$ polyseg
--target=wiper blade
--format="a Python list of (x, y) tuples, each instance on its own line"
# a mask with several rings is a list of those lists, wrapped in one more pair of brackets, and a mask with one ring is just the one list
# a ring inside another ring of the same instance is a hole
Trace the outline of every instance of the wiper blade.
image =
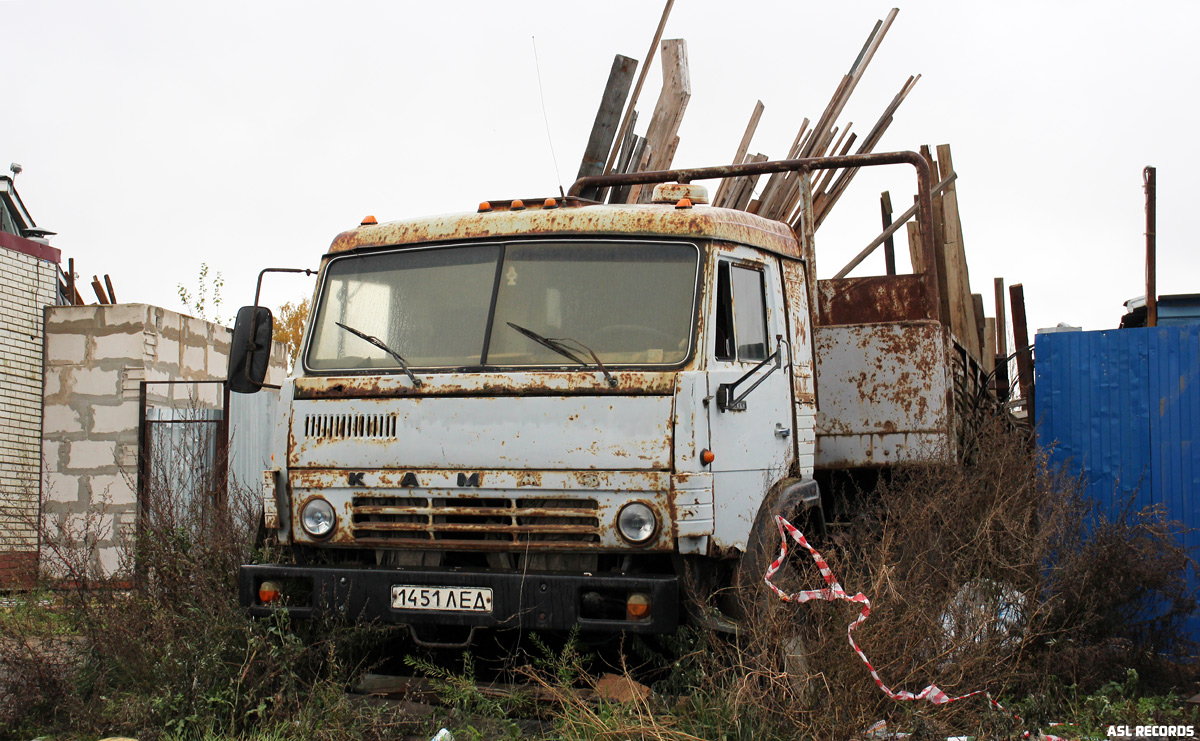
[(511, 322), (506, 322), (507, 325), (529, 338), (563, 356), (568, 358), (585, 367), (590, 367), (589, 363), (576, 355), (565, 343), (571, 343), (581, 350), (589, 354), (604, 376), (609, 386), (614, 388), (617, 384), (616, 379), (609, 373), (593, 350), (577, 340), (570, 338), (552, 338), (544, 336), (526, 328)]
[(372, 336), (355, 328), (339, 322), (334, 322), (337, 326), (364, 340), (378, 348), (383, 350), (397, 360), (415, 387), (420, 387), (423, 382), (415, 376), (402, 356), (377, 337)]

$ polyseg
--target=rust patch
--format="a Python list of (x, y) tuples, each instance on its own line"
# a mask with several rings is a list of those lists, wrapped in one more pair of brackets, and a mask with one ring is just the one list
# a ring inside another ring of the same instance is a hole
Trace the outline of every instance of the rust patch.
[(928, 305), (924, 276), (911, 275), (879, 276), (818, 280), (818, 323), (823, 326), (928, 320), (937, 318), (937, 307)]
[(413, 388), (402, 373), (299, 377), (295, 381), (294, 399), (394, 398), (414, 398), (444, 396), (467, 396), (490, 397), (513, 396), (546, 396), (570, 394), (640, 396), (668, 396), (674, 392), (675, 371), (628, 371), (612, 372), (618, 386), (610, 387), (599, 372), (585, 371), (448, 372), (440, 373), (422, 371), (422, 387)]
[(542, 484), (542, 476), (541, 472), (535, 471), (524, 471), (519, 474), (516, 483), (516, 487), (540, 487)]
[(666, 237), (715, 238), (747, 245), (790, 257), (800, 257), (799, 245), (788, 225), (741, 211), (713, 208), (675, 209), (673, 205), (606, 205), (575, 202), (564, 208), (545, 209), (530, 207), (517, 211), (494, 209), (489, 212), (446, 215), (364, 226), (338, 234), (330, 248), (330, 253), (392, 246), (534, 236), (584, 236), (617, 235)]

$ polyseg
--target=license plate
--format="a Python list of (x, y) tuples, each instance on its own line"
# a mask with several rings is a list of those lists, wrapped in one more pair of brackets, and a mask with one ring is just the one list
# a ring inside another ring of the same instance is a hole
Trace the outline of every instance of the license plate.
[(394, 609), (425, 610), (492, 613), (492, 588), (458, 587), (441, 587), (393, 585), (391, 595), (391, 604)]

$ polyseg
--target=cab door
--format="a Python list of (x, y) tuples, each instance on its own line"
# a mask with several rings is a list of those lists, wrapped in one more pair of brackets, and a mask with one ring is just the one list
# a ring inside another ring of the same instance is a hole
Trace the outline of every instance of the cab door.
[(713, 474), (714, 504), (714, 545), (744, 550), (748, 533), (761, 501), (771, 485), (787, 474), (793, 451), (792, 439), (791, 386), (788, 376), (790, 356), (778, 259), (748, 248), (735, 246), (723, 251), (714, 251), (712, 270), (714, 281), (706, 318), (707, 413), (711, 449), (716, 457), (709, 466)]

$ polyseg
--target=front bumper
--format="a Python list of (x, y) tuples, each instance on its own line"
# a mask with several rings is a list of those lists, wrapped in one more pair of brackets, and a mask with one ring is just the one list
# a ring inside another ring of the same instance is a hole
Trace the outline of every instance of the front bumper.
[[(413, 626), (442, 625), (561, 630), (577, 626), (586, 631), (610, 632), (671, 633), (678, 627), (679, 599), (678, 577), (671, 575), (575, 575), (571, 574), (473, 571), (455, 569), (268, 565), (245, 565), (239, 569), (239, 601), (253, 615), (266, 616), (285, 608), (294, 617), (342, 616), (355, 621), (372, 621)], [(493, 592), (491, 613), (401, 609), (390, 605), (393, 585), (441, 587), (491, 588)], [(630, 592), (646, 593), (651, 598), (650, 616), (641, 620), (591, 618), (584, 604), (585, 594), (619, 595)], [(259, 584), (268, 579), (282, 581), (286, 595), (291, 584), (304, 597), (300, 602), (276, 607), (262, 604), (258, 598)]]

